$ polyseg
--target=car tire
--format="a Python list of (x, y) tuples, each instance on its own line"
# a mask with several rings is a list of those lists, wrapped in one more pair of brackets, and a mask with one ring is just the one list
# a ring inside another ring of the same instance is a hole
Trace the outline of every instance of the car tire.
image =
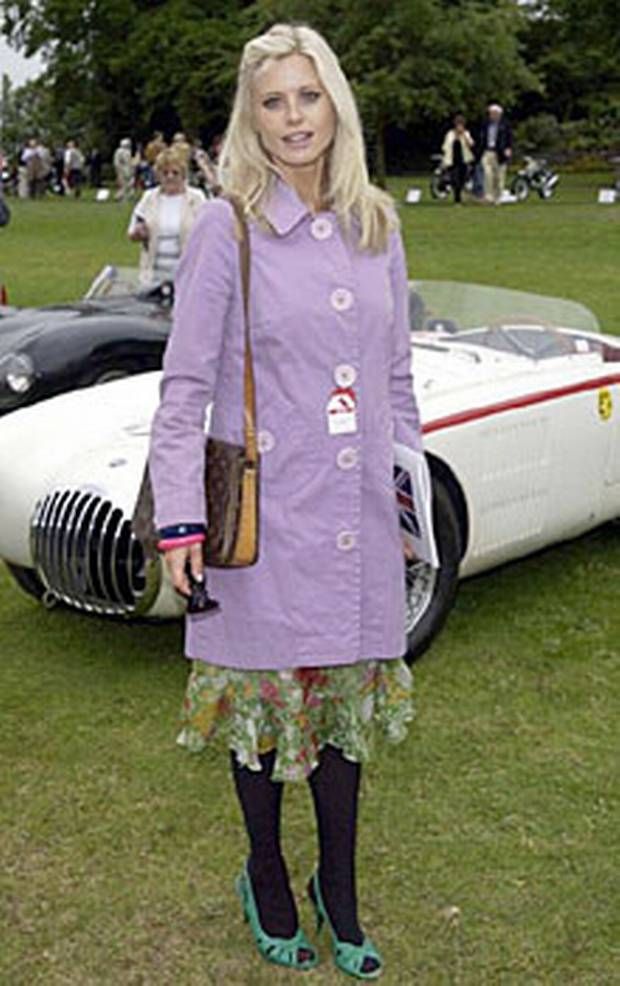
[(43, 599), (46, 591), (45, 586), (39, 578), (34, 569), (7, 562), (5, 562), (7, 568), (10, 573), (21, 589), (27, 594), (39, 601)]
[(462, 536), (457, 510), (448, 486), (442, 479), (433, 476), (433, 521), (435, 538), (440, 564), (438, 570), (421, 561), (405, 562), (406, 593), (406, 619), (407, 648), (405, 659), (409, 665), (421, 656), (428, 648), (441, 629), (453, 605), (457, 593), (459, 566), (462, 555)]
[(132, 369), (119, 367), (117, 368), (110, 368), (106, 370), (103, 370), (96, 375), (92, 382), (93, 385), (98, 385), (126, 378), (134, 372)]

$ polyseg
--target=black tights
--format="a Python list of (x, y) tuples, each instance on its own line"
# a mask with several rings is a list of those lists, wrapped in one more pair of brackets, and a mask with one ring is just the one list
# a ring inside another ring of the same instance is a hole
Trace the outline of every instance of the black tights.
[[(322, 898), (338, 938), (361, 945), (363, 937), (357, 918), (355, 874), (355, 855), (357, 808), (361, 770), (359, 763), (348, 761), (337, 748), (326, 744), (320, 752), (318, 766), (308, 778), (316, 814), (320, 849), (318, 874)], [(235, 755), (231, 750), (232, 771), (250, 842), (249, 871), (263, 929), (272, 936), (291, 937), (298, 927), (298, 915), (280, 845), (280, 820), (283, 784), (270, 780), (276, 751), (260, 755), (262, 771), (254, 771), (238, 765)]]
[(248, 861), (248, 870), (262, 928), (268, 935), (289, 938), (295, 934), (298, 924), (296, 905), (290, 889), (287, 871), (280, 844), (280, 823), (283, 783), (272, 781), (270, 777), (275, 759), (275, 751), (260, 755), (262, 770), (254, 771), (238, 765), (235, 754), (231, 750), (231, 761), (234, 783), (241, 806), (250, 844), (250, 855)]

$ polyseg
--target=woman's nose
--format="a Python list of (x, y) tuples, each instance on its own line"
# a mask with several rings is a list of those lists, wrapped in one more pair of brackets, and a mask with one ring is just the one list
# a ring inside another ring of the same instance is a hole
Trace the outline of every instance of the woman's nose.
[(302, 114), (300, 105), (296, 97), (292, 96), (287, 100), (287, 123), (296, 123), (302, 118)]

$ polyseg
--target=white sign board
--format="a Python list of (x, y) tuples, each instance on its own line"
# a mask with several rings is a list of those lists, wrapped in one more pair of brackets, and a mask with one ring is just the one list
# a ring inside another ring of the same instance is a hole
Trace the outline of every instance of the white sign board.
[(421, 202), (422, 193), (422, 189), (413, 187), (415, 188), (409, 188), (406, 194), (406, 202), (410, 204), (415, 204)]
[(99, 188), (96, 192), (95, 198), (97, 202), (102, 202), (108, 200), (110, 196), (110, 190), (105, 188)]
[(598, 190), (598, 204), (614, 204), (617, 197), (617, 193), (615, 189), (611, 188), (603, 188)]

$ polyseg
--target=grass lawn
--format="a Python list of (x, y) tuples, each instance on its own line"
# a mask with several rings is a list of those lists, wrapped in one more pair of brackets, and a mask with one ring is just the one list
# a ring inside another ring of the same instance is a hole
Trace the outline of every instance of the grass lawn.
[[(385, 986), (610, 986), (620, 981), (619, 863), (620, 526), (609, 525), (585, 537), (464, 583), (447, 627), (415, 670), (418, 716), (406, 742), (396, 747), (380, 746), (364, 773), (359, 858), (360, 916), (386, 956)], [(265, 986), (272, 983), (336, 984), (347, 981), (333, 969), (323, 937), (320, 968), (301, 977), (269, 966), (257, 957), (231, 886), (246, 849), (224, 750), (193, 757), (175, 747), (175, 721), (187, 671), (181, 653), (181, 627), (114, 623), (59, 610), (48, 612), (17, 591), (5, 569), (0, 569), (0, 929), (1, 986), (120, 984), (147, 986)], [(491, 283), (571, 297), (592, 307), (607, 331), (618, 332), (619, 207), (596, 206), (596, 189), (604, 177), (564, 179), (555, 201), (494, 208), (427, 203), (402, 209), (412, 275)], [(76, 296), (105, 262), (131, 263), (137, 249), (122, 238), (128, 206), (57, 201), (15, 203), (13, 224), (0, 232), (0, 271), (14, 304), (34, 304)], [(311, 935), (310, 909), (300, 893), (314, 863), (315, 841), (310, 799), (305, 786), (288, 785), (284, 811), (285, 848), (305, 927)], [(415, 179), (399, 179), (392, 184), (400, 196)]]

